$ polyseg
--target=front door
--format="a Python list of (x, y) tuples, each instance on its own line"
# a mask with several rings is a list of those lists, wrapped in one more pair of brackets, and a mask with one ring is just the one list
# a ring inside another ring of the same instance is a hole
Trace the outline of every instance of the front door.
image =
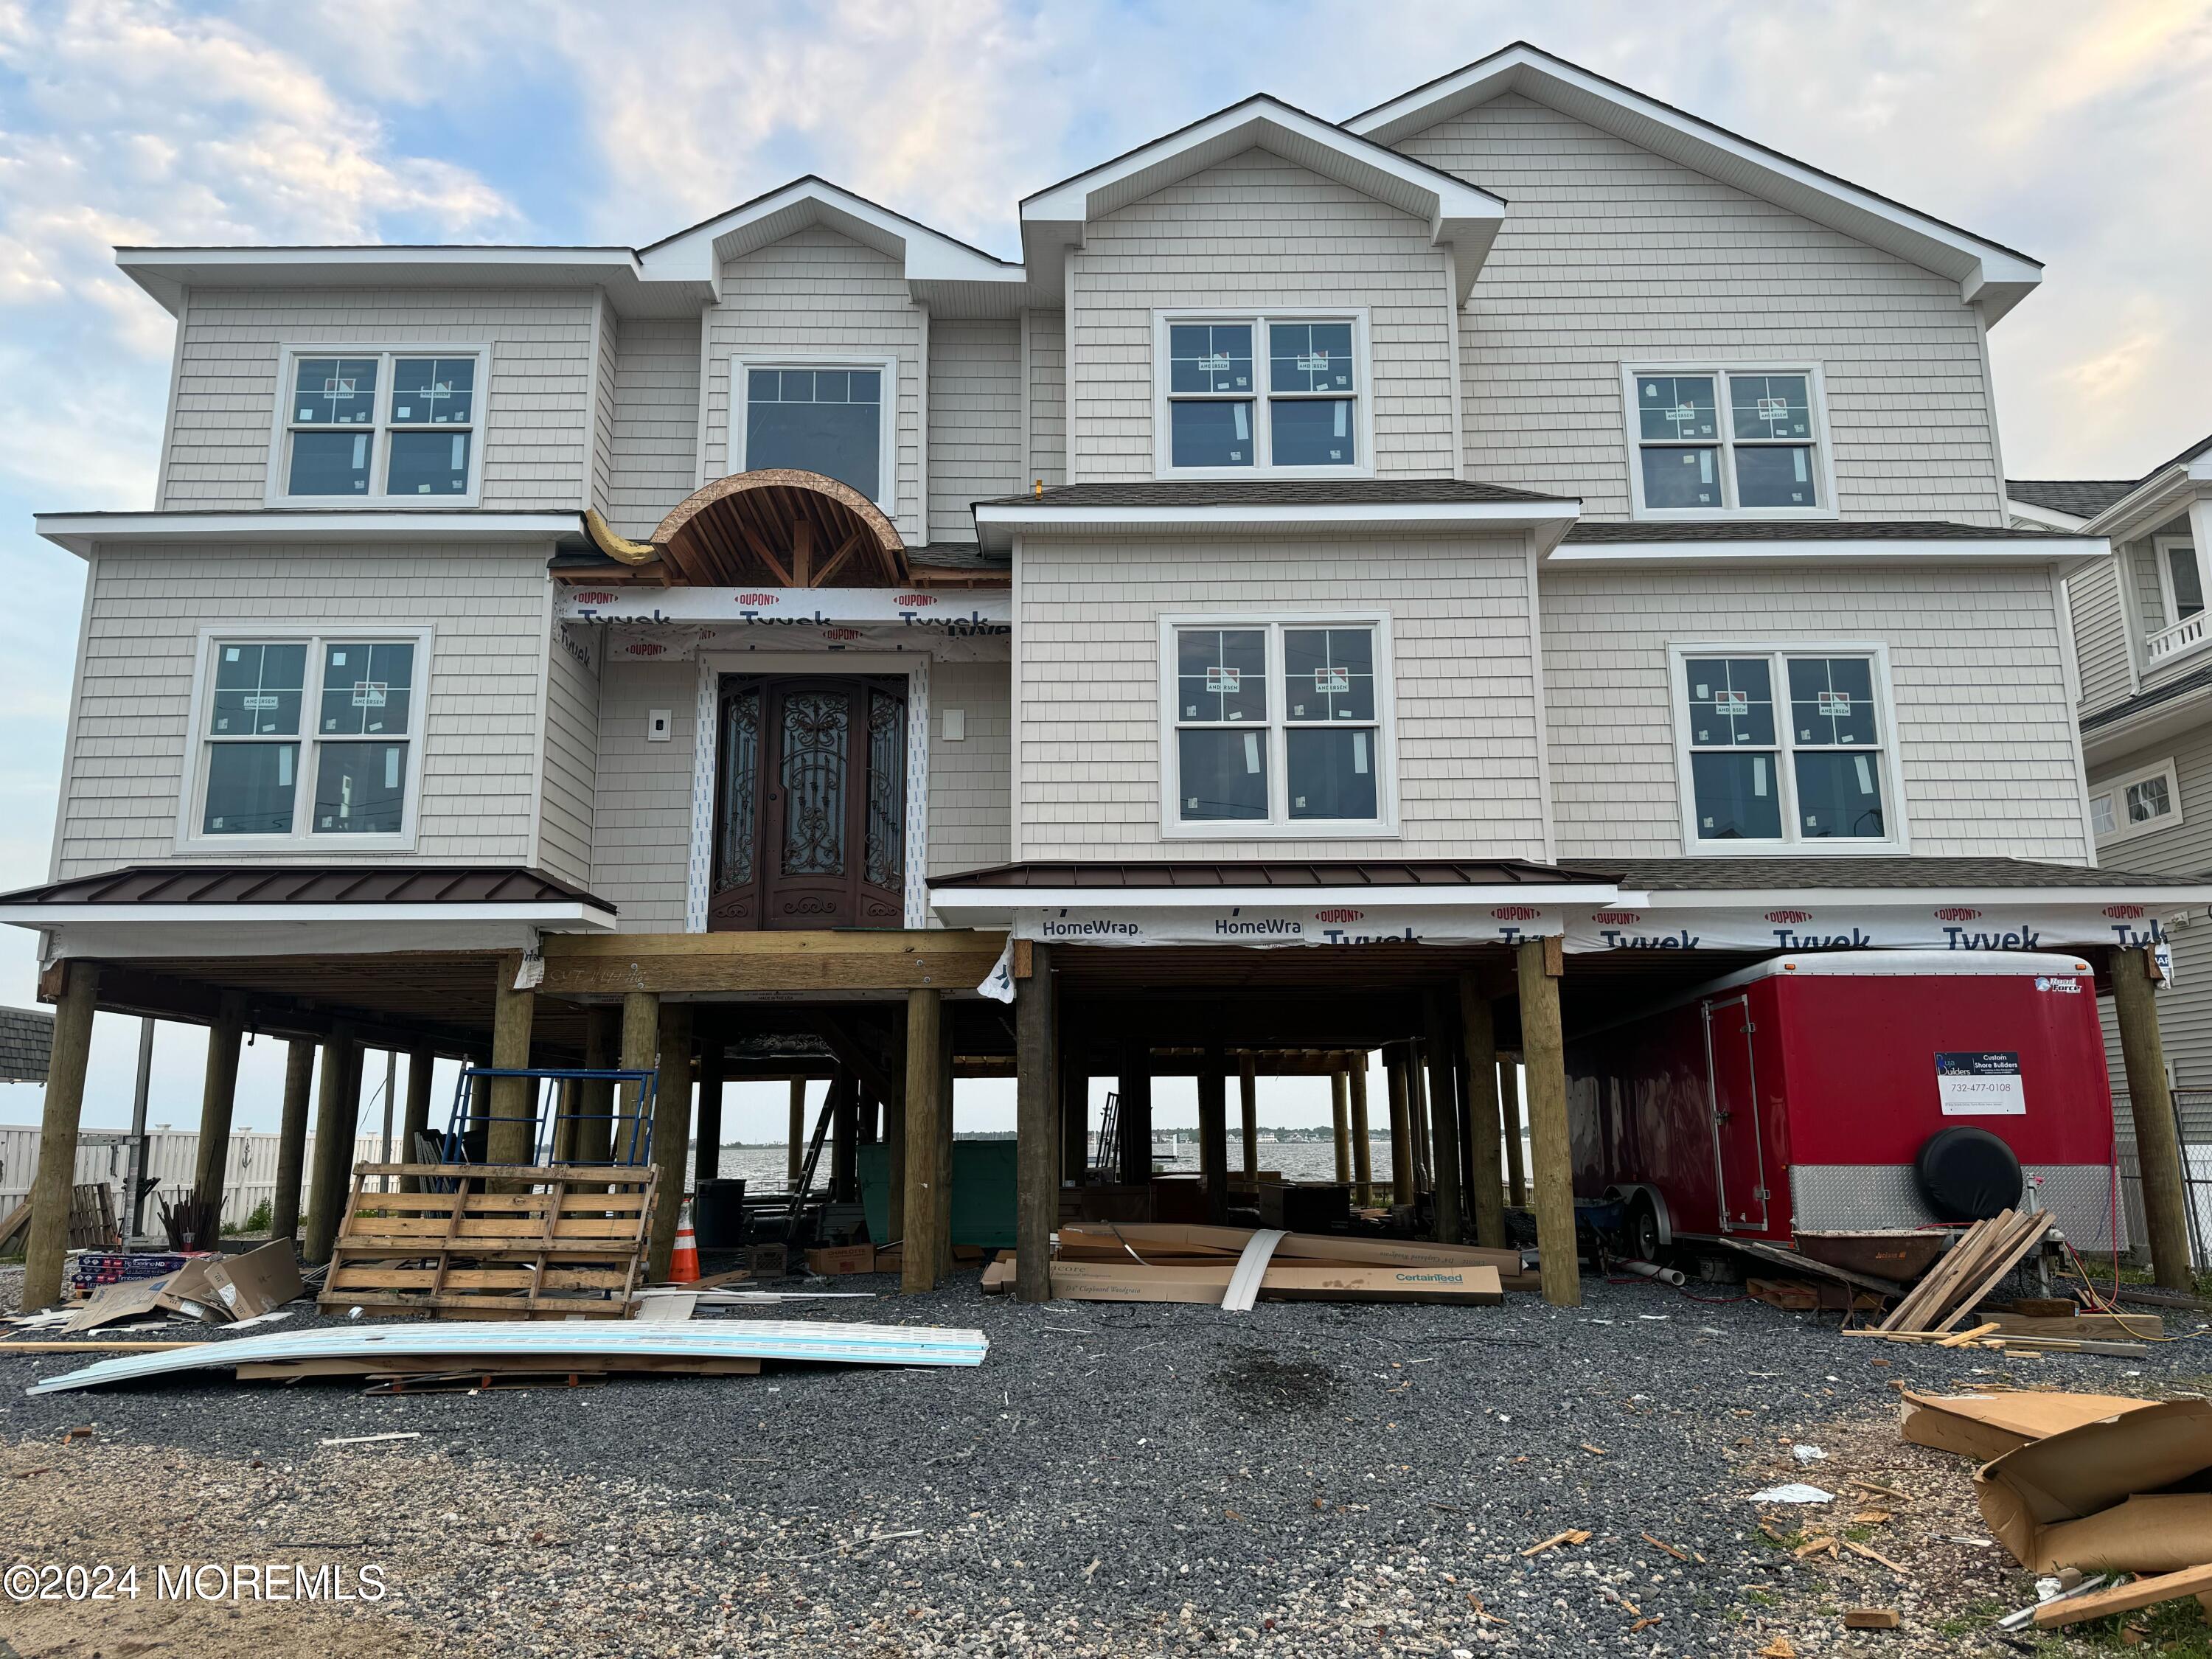
[(1752, 1041), (1753, 1024), (1747, 1000), (1740, 997), (1705, 1004), (1704, 1010), (1721, 1224), (1723, 1231), (1760, 1231), (1766, 1227), (1767, 1209)]
[(712, 931), (902, 926), (904, 915), (907, 721), (905, 681), (898, 678), (726, 676), (720, 692), (714, 842), (708, 916)]

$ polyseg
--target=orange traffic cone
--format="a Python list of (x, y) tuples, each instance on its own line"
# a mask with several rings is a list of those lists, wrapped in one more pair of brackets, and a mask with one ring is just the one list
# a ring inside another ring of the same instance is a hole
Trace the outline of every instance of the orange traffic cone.
[(691, 1218), (690, 1200), (686, 1200), (681, 1211), (672, 1256), (669, 1282), (676, 1284), (695, 1283), (702, 1278), (697, 1247)]

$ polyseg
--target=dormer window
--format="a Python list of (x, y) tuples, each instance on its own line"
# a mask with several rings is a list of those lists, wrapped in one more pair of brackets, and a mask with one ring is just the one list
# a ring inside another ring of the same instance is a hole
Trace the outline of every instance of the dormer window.
[(472, 505), (477, 488), (483, 352), (476, 349), (371, 350), (351, 348), (325, 351), (295, 349), (284, 359), (284, 396), (271, 471), (270, 505)]
[(816, 472), (851, 486), (889, 512), (892, 506), (897, 363), (895, 358), (848, 358), (830, 356), (774, 360), (742, 358), (732, 361), (734, 471), (788, 469)]
[(1636, 518), (1647, 520), (1735, 518), (1832, 518), (1836, 516), (1827, 454), (1824, 389), (1819, 368), (1802, 364), (1723, 368), (1712, 364), (1627, 367), (1623, 381), (1628, 424), (1631, 490)]
[(1156, 468), (1161, 476), (1234, 477), (1258, 474), (1371, 474), (1370, 435), (1367, 422), (1365, 320), (1364, 313), (1279, 313), (1217, 316), (1162, 313), (1156, 317)]

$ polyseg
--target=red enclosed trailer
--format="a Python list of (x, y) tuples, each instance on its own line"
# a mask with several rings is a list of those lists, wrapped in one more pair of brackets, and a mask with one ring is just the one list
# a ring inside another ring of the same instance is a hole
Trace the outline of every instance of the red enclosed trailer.
[(1779, 956), (1571, 1041), (1566, 1060), (1577, 1198), (1626, 1198), (1636, 1243), (1665, 1243), (1680, 1236), (1764, 1240), (1844, 1263), (1868, 1259), (1850, 1241), (1992, 1214), (2030, 1193), (2079, 1249), (2110, 1251), (2115, 1227), (2112, 1103), (2090, 964), (2069, 955), (1966, 951), (1854, 951)]

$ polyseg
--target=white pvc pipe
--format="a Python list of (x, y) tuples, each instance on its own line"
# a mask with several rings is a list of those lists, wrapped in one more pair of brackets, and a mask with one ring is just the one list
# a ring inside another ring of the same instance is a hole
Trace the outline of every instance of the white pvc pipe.
[(1616, 1261), (1613, 1265), (1627, 1271), (1674, 1285), (1683, 1285), (1686, 1284), (1686, 1276), (1681, 1272), (1649, 1262), (1638, 1261)]

